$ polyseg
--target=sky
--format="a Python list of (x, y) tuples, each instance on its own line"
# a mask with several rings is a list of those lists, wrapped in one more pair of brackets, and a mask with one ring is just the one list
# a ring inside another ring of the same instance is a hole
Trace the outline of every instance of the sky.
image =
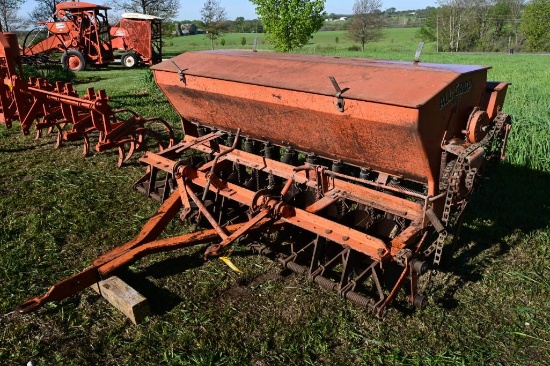
[[(241, 16), (247, 19), (253, 19), (257, 18), (254, 6), (249, 0), (219, 0), (220, 4), (224, 7), (227, 13), (227, 18), (231, 20)], [(435, 0), (383, 0), (382, 10), (394, 7), (398, 10), (425, 9), (428, 6), (435, 6)], [(204, 4), (204, 1), (198, 0), (192, 1), (184, 0), (180, 0), (180, 8), (179, 15), (177, 20), (197, 20), (201, 18), (200, 11)], [(325, 9), (328, 14), (332, 13), (339, 14), (352, 14), (354, 0), (326, 0)], [(20, 13), (23, 17), (34, 8), (34, 0), (27, 0), (21, 9)], [(109, 0), (84, 0), (88, 2), (108, 5)]]

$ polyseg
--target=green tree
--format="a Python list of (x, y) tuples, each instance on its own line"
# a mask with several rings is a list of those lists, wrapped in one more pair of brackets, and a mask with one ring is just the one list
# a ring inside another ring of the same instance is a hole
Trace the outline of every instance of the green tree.
[(521, 20), (520, 22), (521, 15), (525, 6), (525, 0), (505, 0), (510, 3), (510, 7), (511, 27), (514, 39), (514, 43), (508, 46), (518, 47), (522, 41), (520, 38), (520, 32)]
[(425, 21), (421, 28), (419, 29), (418, 34), (419, 38), (426, 42), (432, 42), (437, 41), (436, 27), (437, 17), (437, 9), (433, 7), (427, 11), (427, 16)]
[(382, 0), (356, 0), (354, 6), (353, 5), (354, 14), (349, 27), (348, 31), (352, 39), (361, 43), (363, 53), (364, 51), (365, 43), (379, 39), (382, 35), (382, 29), (384, 25), (384, 20), (380, 8), (382, 4)]
[(268, 39), (276, 51), (283, 52), (288, 52), (296, 48), (303, 47), (312, 37), (312, 35), (322, 27), (326, 13), (324, 9), (325, 0), (250, 0), (256, 7), (256, 12), (260, 17), (263, 23)]
[(245, 18), (241, 16), (242, 17), (237, 17), (234, 22), (236, 27), (238, 33), (239, 32), (244, 33), (244, 26)]
[(225, 25), (226, 13), (225, 8), (223, 8), (217, 0), (206, 0), (202, 9), (201, 10), (202, 21), (204, 24), (204, 28), (207, 32), (207, 36), (211, 41), (211, 48), (214, 49), (214, 40), (218, 38), (224, 32), (226, 24)]
[(392, 16), (395, 15), (395, 14), (397, 10), (395, 7), (391, 7), (387, 9), (386, 9), (384, 13), (388, 16)]
[(436, 0), (439, 6), (437, 15), (438, 43), (437, 50), (456, 52), (472, 49), (479, 40), (480, 30), (480, 26), (484, 25), (485, 13), (487, 9), (486, 0)]
[(175, 35), (179, 35), (176, 28), (180, 26), (179, 23), (177, 23), (170, 21), (163, 21), (161, 27), (162, 37), (171, 37)]
[(534, 51), (546, 51), (550, 50), (550, 0), (533, 0), (525, 7), (522, 19), (521, 29), (526, 39), (529, 50)]

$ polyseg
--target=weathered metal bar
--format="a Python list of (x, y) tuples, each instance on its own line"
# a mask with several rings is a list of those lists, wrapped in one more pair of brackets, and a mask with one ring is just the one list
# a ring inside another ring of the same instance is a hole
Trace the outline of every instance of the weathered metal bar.
[[(66, 279), (59, 282), (53, 286), (43, 295), (28, 300), (19, 306), (20, 313), (29, 313), (37, 310), (47, 303), (55, 301), (60, 301), (73, 295), (98, 282), (111, 276), (115, 270), (132, 264), (139, 259), (150, 254), (164, 252), (210, 242), (218, 236), (216, 230), (205, 230), (205, 231), (181, 235), (167, 239), (145, 242), (139, 242), (142, 244), (137, 245), (133, 242), (118, 248), (115, 255), (111, 255), (99, 258), (95, 260), (93, 265), (78, 273)], [(240, 228), (243, 224), (237, 224), (225, 228), (230, 232), (235, 231)]]
[[(419, 220), (422, 216), (422, 206), (415, 202), (395, 196), (386, 194), (374, 189), (347, 182), (341, 179), (334, 179), (335, 191), (339, 191), (342, 196), (348, 197), (364, 201), (363, 203), (370, 205), (376, 205), (383, 208), (389, 212), (413, 220)], [(245, 152), (246, 151), (238, 150), (231, 154), (224, 156), (224, 159), (242, 164), (250, 168), (286, 179), (293, 178), (295, 183), (300, 184), (305, 184), (309, 187), (314, 188), (318, 185), (314, 179), (308, 179), (305, 172), (295, 172), (294, 167), (281, 162)], [(149, 164), (167, 172), (171, 172), (173, 168), (173, 164), (170, 159), (163, 158), (161, 155), (148, 152), (139, 160), (143, 163)], [(212, 149), (204, 144), (196, 144), (193, 148), (206, 153), (213, 153)], [(193, 145), (196, 138), (189, 136), (185, 136), (184, 140), (187, 145)], [(226, 151), (227, 147), (220, 146), (220, 151)]]

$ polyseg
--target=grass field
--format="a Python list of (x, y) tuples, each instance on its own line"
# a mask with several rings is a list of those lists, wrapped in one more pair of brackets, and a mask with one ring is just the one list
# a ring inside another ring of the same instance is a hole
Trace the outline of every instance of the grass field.
[[(158, 205), (130, 189), (144, 169), (135, 161), (118, 170), (114, 152), (82, 157), (79, 143), (68, 143), (55, 151), (53, 136), (35, 140), (14, 129), (0, 128), (0, 281), (0, 365), (22, 365), (33, 359), (40, 365), (139, 365), (143, 364), (194, 365), (372, 365), (550, 365), (550, 196), (548, 192), (550, 185), (550, 79), (547, 56), (490, 54), (436, 54), (430, 43), (422, 56), (423, 61), (493, 65), (489, 79), (513, 82), (504, 109), (515, 117), (506, 162), (499, 166), (492, 179), (485, 182), (468, 209), (459, 249), (452, 264), (434, 277), (434, 285), (429, 294), (430, 306), (423, 312), (393, 307), (384, 321), (375, 320), (371, 315), (300, 277), (282, 272), (278, 265), (263, 257), (251, 256), (238, 245), (231, 258), (245, 273), (239, 276), (218, 260), (202, 262), (200, 248), (144, 258), (121, 276), (150, 300), (153, 314), (143, 325), (135, 326), (91, 290), (47, 307), (26, 317), (12, 312), (24, 299), (43, 293), (51, 284), (86, 267), (96, 256), (132, 238)], [(114, 106), (132, 108), (147, 116), (160, 115), (178, 124), (178, 118), (161, 94), (147, 83), (148, 69), (127, 70), (114, 66), (107, 71), (88, 71), (78, 74), (77, 87), (80, 92), (89, 86), (107, 89)], [(390, 30), (383, 41), (368, 46), (365, 53), (347, 51), (352, 44), (341, 32), (320, 33), (301, 52), (411, 60), (418, 42), (412, 31)], [(168, 40), (166, 50), (172, 54), (210, 47), (204, 35)], [(226, 47), (240, 47), (240, 35), (226, 35)], [(173, 223), (168, 232), (180, 232), (179, 223)]]
[[(368, 53), (373, 52), (401, 52), (409, 50), (413, 55), (420, 40), (416, 36), (418, 29), (412, 28), (397, 28), (384, 30), (384, 37), (382, 41), (374, 43), (367, 43), (364, 50)], [(308, 44), (297, 52), (331, 53), (346, 52), (350, 47), (355, 46), (360, 48), (360, 44), (351, 39), (346, 31), (328, 31), (316, 33)], [(211, 48), (210, 40), (204, 35), (194, 35), (192, 36), (179, 37), (166, 40), (164, 51), (167, 56), (176, 55), (184, 51), (202, 50)], [(215, 48), (236, 49), (252, 49), (256, 35), (252, 33), (232, 33), (221, 36), (215, 40)], [(272, 48), (266, 40), (265, 34), (258, 34), (258, 39), (257, 46), (258, 50), (272, 50)], [(435, 45), (433, 44), (428, 46), (428, 50), (433, 49), (435, 52)], [(246, 41), (246, 45), (242, 45), (243, 36)], [(222, 38), (226, 42), (222, 47)]]

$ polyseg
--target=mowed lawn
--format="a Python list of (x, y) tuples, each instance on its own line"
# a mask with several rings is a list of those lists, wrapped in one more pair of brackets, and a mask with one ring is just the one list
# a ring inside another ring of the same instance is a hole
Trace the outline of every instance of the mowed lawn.
[[(147, 257), (121, 275), (150, 300), (153, 313), (143, 325), (135, 326), (90, 289), (25, 317), (12, 311), (23, 301), (44, 292), (50, 285), (87, 267), (96, 256), (131, 239), (159, 205), (132, 190), (131, 185), (145, 170), (135, 159), (122, 169), (116, 169), (116, 154), (110, 152), (83, 157), (80, 143), (72, 142), (54, 150), (54, 136), (46, 136), (38, 140), (21, 134), (17, 124), (10, 130), (0, 127), (0, 365), (22, 365), (33, 359), (40, 365), (131, 365), (154, 364), (183, 365), (483, 365), (542, 365), (550, 363), (550, 224), (550, 132), (550, 79), (547, 56), (494, 54), (436, 54), (434, 44), (427, 45), (421, 59), (426, 62), (461, 63), (491, 65), (489, 79), (512, 82), (504, 109), (514, 117), (507, 158), (477, 192), (469, 205), (458, 251), (451, 265), (434, 276), (434, 284), (429, 293), (430, 306), (424, 311), (413, 312), (399, 306), (391, 308), (384, 322), (298, 276), (282, 272), (279, 265), (237, 246), (231, 259), (245, 274), (237, 274), (219, 260), (202, 261), (202, 247)], [(87, 87), (106, 88), (113, 106), (133, 108), (145, 116), (162, 116), (179, 129), (178, 115), (151, 83), (149, 70), (111, 67), (107, 70), (81, 72), (77, 78), (77, 89), (82, 93)], [(321, 32), (301, 51), (346, 56), (412, 60), (418, 41), (413, 30), (388, 30), (382, 41), (368, 45), (365, 52), (347, 51), (353, 44), (343, 32)], [(203, 35), (166, 40), (166, 51), (173, 55), (186, 51), (209, 48), (209, 41)], [(249, 49), (255, 35), (225, 35), (226, 47), (241, 48), (240, 39), (246, 36)], [(188, 228), (176, 221), (167, 229), (169, 234), (180, 233)], [(270, 50), (259, 34), (260, 51)]]

